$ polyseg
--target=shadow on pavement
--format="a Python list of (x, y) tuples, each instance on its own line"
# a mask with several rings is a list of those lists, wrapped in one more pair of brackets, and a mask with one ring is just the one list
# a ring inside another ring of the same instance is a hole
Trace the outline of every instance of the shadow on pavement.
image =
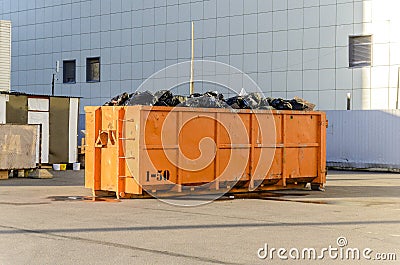
[(11, 230), (0, 230), (0, 234), (17, 234), (34, 233), (41, 234), (64, 233), (78, 233), (101, 232), (148, 231), (159, 231), (172, 230), (213, 229), (240, 228), (270, 227), (288, 227), (331, 226), (343, 226), (366, 225), (400, 224), (400, 220), (381, 220), (379, 221), (348, 221), (326, 222), (287, 222), (265, 223), (245, 223), (223, 224), (197, 225), (182, 225), (160, 226), (125, 227), (90, 228), (71, 228), (49, 229), (38, 229), (34, 230), (28, 229), (24, 229), (8, 226), (4, 226), (0, 225), (0, 228), (7, 229)]
[(51, 171), (54, 177), (51, 179), (44, 179), (22, 178), (12, 178), (5, 180), (0, 180), (0, 186), (16, 186), (14, 187), (23, 186), (77, 186), (84, 187), (84, 169), (79, 171)]

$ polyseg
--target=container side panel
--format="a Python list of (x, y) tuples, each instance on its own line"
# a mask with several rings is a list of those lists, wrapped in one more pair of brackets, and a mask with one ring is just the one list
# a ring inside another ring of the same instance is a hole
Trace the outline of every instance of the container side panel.
[(85, 156), (85, 187), (90, 188), (94, 190), (100, 190), (101, 178), (101, 149), (96, 147), (96, 139), (98, 138), (101, 125), (101, 108), (97, 107), (85, 107), (86, 119), (86, 133), (85, 135), (86, 139)]
[(182, 159), (186, 158), (189, 162), (189, 160), (193, 161), (193, 169), (197, 169), (198, 163), (197, 159), (202, 156), (207, 155), (210, 157), (214, 157), (215, 153), (215, 144), (214, 137), (215, 127), (215, 123), (210, 117), (204, 116), (200, 116), (195, 113), (184, 113), (183, 118), (182, 124), (179, 132), (179, 146), (181, 150), (182, 154)]
[(94, 165), (96, 157), (95, 156), (95, 125), (96, 127), (95, 120), (96, 122), (95, 115), (95, 108), (91, 107), (85, 107), (86, 117), (86, 129), (85, 140), (86, 144), (85, 149), (85, 187), (94, 189)]
[(101, 154), (101, 190), (117, 191), (117, 187), (119, 178), (119, 163), (118, 140), (118, 133), (119, 111), (122, 108), (114, 107), (103, 107), (101, 114), (101, 130), (97, 139), (96, 140), (96, 148)]
[[(165, 184), (176, 184), (178, 181), (178, 173), (177, 168), (167, 157), (162, 149), (155, 149), (151, 150), (147, 149), (148, 150), (143, 150), (142, 160), (140, 165), (142, 170), (139, 177), (140, 179), (140, 183), (144, 186), (151, 186)], [(169, 176), (169, 179), (164, 177)], [(174, 151), (177, 152), (177, 150)]]
[(102, 114), (101, 125), (101, 130), (104, 131), (111, 130), (115, 130), (117, 129), (118, 117), (118, 112), (115, 111), (119, 108), (117, 107), (104, 107), (103, 106), (101, 116)]
[(308, 114), (300, 115), (301, 114), (295, 115), (287, 114), (287, 125), (285, 133), (286, 135), (286, 139), (287, 143), (299, 144), (302, 143), (306, 144), (311, 143), (317, 143), (319, 142), (318, 138), (319, 134), (319, 115)]
[[(216, 185), (209, 185), (210, 189), (223, 189), (236, 187), (243, 190), (254, 186), (254, 178), (263, 182), (259, 189), (270, 189), (289, 188), (311, 181), (318, 183), (323, 180), (324, 131), (321, 126), (322, 114), (315, 112), (274, 111), (274, 115), (261, 111), (256, 114), (246, 110), (235, 112), (216, 109), (198, 109), (182, 108), (174, 109), (161, 107), (132, 106), (134, 107), (99, 107), (95, 115), (87, 111), (87, 126), (93, 133), (86, 136), (93, 142), (86, 144), (93, 145), (92, 163), (94, 183), (89, 183), (98, 189), (122, 193), (143, 194), (141, 186), (152, 191), (169, 191), (180, 192), (185, 190), (173, 188), (175, 183), (193, 187), (217, 180)], [(322, 177), (315, 181), (317, 175)]]
[[(273, 115), (269, 113), (258, 113), (253, 115), (252, 126), (252, 149), (253, 155), (251, 156), (253, 161), (252, 165), (252, 169), (251, 176), (254, 181), (263, 181), (265, 177), (266, 179), (269, 175), (268, 173), (272, 165), (274, 159), (276, 146), (276, 126)], [(260, 182), (255, 183), (256, 183), (260, 184)]]
[[(250, 140), (251, 128), (250, 130), (251, 122), (251, 113), (234, 113), (226, 112), (219, 115), (218, 123), (224, 127), (218, 130), (219, 134), (214, 137), (219, 138), (220, 144), (219, 148), (220, 154), (217, 163), (219, 163), (219, 181), (235, 182), (241, 180), (248, 180), (250, 176), (250, 166), (251, 144)], [(232, 185), (232, 183), (228, 183), (227, 185)], [(225, 137), (225, 133), (229, 138)], [(225, 185), (221, 184), (222, 188)]]
[(139, 184), (139, 171), (140, 159), (139, 155), (140, 141), (140, 112), (137, 107), (126, 107), (126, 111), (125, 111), (122, 137), (125, 139), (122, 142), (123, 154), (126, 158), (125, 159), (126, 162), (125, 167), (125, 174), (127, 178), (125, 184), (125, 192), (132, 194), (141, 194), (142, 192), (141, 186)]
[(219, 159), (220, 169), (218, 177), (219, 177), (219, 181), (226, 181), (231, 182), (241, 180), (248, 180), (249, 178), (248, 171), (249, 173), (249, 162), (248, 164), (249, 156), (249, 148), (225, 149), (219, 149)]
[(282, 124), (282, 117), (284, 117), (280, 114), (275, 114), (274, 117), (275, 123), (275, 128), (276, 144), (281, 144), (283, 143)]
[(116, 147), (108, 147), (106, 148), (102, 148), (101, 151), (101, 190), (113, 191), (117, 191), (118, 169), (118, 151)]
[(287, 156), (286, 165), (286, 170), (289, 178), (310, 177), (317, 177), (318, 171), (317, 172), (318, 166), (317, 167), (318, 157), (318, 148), (314, 147), (312, 148), (287, 148), (286, 152)]
[(268, 178), (281, 178), (282, 176), (282, 169), (283, 153), (283, 149), (281, 148), (277, 148), (275, 151), (275, 153), (274, 158), (272, 162), (271, 167), (268, 174)]
[[(177, 145), (178, 138), (177, 121), (177, 112), (163, 111), (158, 111), (156, 110), (151, 112), (147, 111), (142, 112), (145, 127), (143, 131), (144, 139), (146, 146), (161, 146), (162, 144), (167, 145)], [(164, 130), (164, 142), (162, 142), (161, 135)]]

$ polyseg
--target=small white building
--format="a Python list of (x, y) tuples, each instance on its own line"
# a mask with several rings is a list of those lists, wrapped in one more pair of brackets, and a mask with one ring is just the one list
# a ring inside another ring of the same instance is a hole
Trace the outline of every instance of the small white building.
[(78, 161), (77, 138), (78, 140), (78, 124), (79, 98), (60, 96), (52, 97), (54, 96), (21, 93), (13, 92), (0, 92), (0, 124), (19, 125), (39, 125), (38, 128), (36, 150), (36, 163), (41, 164), (73, 163)]

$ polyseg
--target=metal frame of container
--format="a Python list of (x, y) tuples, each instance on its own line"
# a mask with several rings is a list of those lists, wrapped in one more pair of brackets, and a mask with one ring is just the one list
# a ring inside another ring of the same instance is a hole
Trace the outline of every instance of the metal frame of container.
[[(226, 191), (230, 193), (269, 190), (303, 188), (310, 182), (313, 188), (322, 188), (326, 182), (326, 134), (327, 122), (325, 112), (242, 110), (156, 107), (142, 106), (131, 106), (127, 107), (85, 107), (86, 119), (85, 187), (92, 189), (94, 196), (109, 192), (120, 198), (147, 197), (150, 189), (152, 195), (169, 196), (188, 192), (195, 194), (203, 192), (209, 193)], [(215, 144), (215, 156), (208, 166), (196, 172), (190, 172), (182, 169), (169, 160), (167, 152), (177, 152), (178, 162), (180, 149), (195, 157), (199, 154), (198, 140), (205, 137), (211, 138)], [(227, 138), (218, 123), (219, 118), (234, 124), (235, 115), (240, 118), (248, 133), (247, 139), (240, 140), (240, 143), (225, 143)], [(224, 178), (219, 178), (234, 149), (240, 149), (243, 154), (248, 155), (248, 160), (237, 164), (245, 164), (243, 174), (237, 176), (237, 171), (225, 172)], [(272, 118), (275, 123), (274, 145), (260, 144), (255, 136), (260, 134), (260, 123), (256, 120)], [(262, 176), (262, 182), (253, 189), (252, 175), (255, 174), (255, 169), (261, 162), (260, 153), (262, 149), (271, 151), (270, 166), (266, 174)], [(177, 139), (173, 145), (162, 145), (162, 128), (165, 124), (169, 129), (170, 134)], [(197, 119), (195, 124), (187, 124), (185, 133), (178, 131), (185, 116)], [(197, 188), (200, 184), (211, 183), (206, 190)], [(164, 169), (168, 169), (168, 181), (163, 181)], [(202, 115), (216, 117), (213, 119), (200, 119)], [(190, 186), (190, 190), (182, 190), (181, 186)], [(169, 114), (176, 118), (165, 120)], [(170, 184), (179, 184), (177, 188)], [(149, 178), (150, 174), (156, 178)]]

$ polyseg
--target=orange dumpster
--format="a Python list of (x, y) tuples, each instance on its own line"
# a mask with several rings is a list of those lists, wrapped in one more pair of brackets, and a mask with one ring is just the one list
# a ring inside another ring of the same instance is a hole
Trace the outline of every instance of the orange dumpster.
[(137, 106), (117, 107), (106, 107), (85, 107), (86, 123), (85, 187), (93, 190), (94, 196), (109, 191), (119, 198), (129, 198), (153, 195), (166, 196), (186, 194), (252, 192), (257, 191), (302, 188), (309, 182), (313, 189), (323, 187), (326, 181), (326, 132), (327, 122), (325, 113), (321, 112), (217, 109)]

